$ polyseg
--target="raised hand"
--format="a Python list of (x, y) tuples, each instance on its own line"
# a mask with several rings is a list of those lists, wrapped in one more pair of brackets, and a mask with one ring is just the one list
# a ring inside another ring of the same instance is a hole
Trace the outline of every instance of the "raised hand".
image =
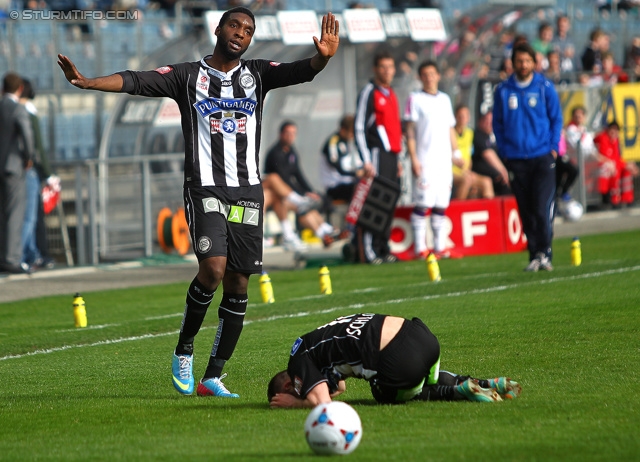
[(318, 54), (327, 61), (336, 53), (339, 43), (339, 23), (331, 12), (322, 17), (321, 35), (320, 39), (313, 37), (314, 43)]
[(87, 78), (80, 73), (72, 61), (68, 57), (58, 53), (58, 64), (64, 73), (66, 79), (73, 85), (82, 89), (89, 89), (110, 92), (120, 92), (123, 85), (123, 78), (118, 74), (113, 74), (105, 77)]
[(66, 79), (73, 85), (79, 88), (83, 89), (88, 88), (87, 83), (87, 79), (79, 72), (74, 64), (68, 57), (58, 53), (58, 64), (64, 73)]

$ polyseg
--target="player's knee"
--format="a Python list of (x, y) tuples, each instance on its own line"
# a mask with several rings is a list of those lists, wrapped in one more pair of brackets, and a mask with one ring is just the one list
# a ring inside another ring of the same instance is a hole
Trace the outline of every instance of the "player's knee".
[(425, 217), (427, 215), (428, 209), (428, 208), (420, 206), (415, 206), (412, 212), (413, 214), (421, 217)]
[(215, 258), (208, 258), (199, 263), (199, 267), (198, 278), (203, 285), (208, 289), (215, 290), (223, 279), (225, 275), (226, 263), (226, 259), (220, 259), (213, 257)]

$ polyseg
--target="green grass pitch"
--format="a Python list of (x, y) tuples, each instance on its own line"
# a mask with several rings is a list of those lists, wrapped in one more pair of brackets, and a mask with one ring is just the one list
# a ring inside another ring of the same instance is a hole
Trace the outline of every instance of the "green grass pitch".
[[(285, 367), (291, 345), (298, 335), (338, 316), (362, 311), (421, 317), (441, 341), (443, 369), (483, 377), (509, 375), (524, 386), (521, 398), (503, 403), (413, 403), (395, 406), (376, 406), (364, 381), (350, 379), (342, 399), (354, 405), (363, 422), (363, 440), (348, 460), (455, 461), (639, 460), (640, 384), (640, 231), (582, 237), (583, 265), (571, 267), (569, 238), (554, 241), (554, 273), (524, 273), (525, 253), (441, 261), (442, 282), (429, 282), (424, 261), (377, 266), (331, 266), (333, 295), (319, 295), (318, 268), (287, 272), (270, 272), (277, 303), (261, 305), (257, 277), (251, 279), (247, 322), (233, 358), (227, 363), (225, 384), (242, 398), (231, 400), (180, 396), (171, 385), (170, 360), (177, 337), (187, 283), (82, 294), (87, 304), (89, 328), (73, 328), (72, 294), (0, 304), (0, 460), (125, 461), (265, 460), (298, 461), (314, 458), (302, 435), (307, 410), (270, 410), (266, 400), (266, 385), (273, 373)], [(197, 380), (201, 377), (214, 339), (220, 290), (196, 340), (194, 370)]]

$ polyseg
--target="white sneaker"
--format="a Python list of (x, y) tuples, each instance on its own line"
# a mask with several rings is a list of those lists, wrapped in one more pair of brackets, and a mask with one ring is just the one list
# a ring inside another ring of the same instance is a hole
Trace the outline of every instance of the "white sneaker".
[(302, 243), (301, 239), (296, 235), (286, 238), (284, 236), (282, 244), (285, 250), (295, 252), (305, 252), (308, 250), (308, 246), (303, 242)]
[(538, 254), (540, 255), (539, 260), (540, 258), (540, 262), (539, 269), (543, 271), (553, 271), (553, 267), (551, 262), (549, 258), (545, 255), (543, 254)]

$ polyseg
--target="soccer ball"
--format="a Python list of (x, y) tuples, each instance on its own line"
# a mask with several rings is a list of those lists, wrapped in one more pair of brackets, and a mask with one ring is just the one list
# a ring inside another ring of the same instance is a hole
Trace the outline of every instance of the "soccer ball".
[(305, 422), (305, 434), (307, 442), (312, 450), (317, 454), (330, 455), (345, 455), (354, 451), (362, 438), (362, 425), (358, 414), (352, 406), (340, 401), (335, 401), (330, 403), (317, 405), (309, 414)]
[(583, 206), (577, 201), (573, 199), (565, 202), (563, 205), (561, 212), (565, 218), (569, 221), (574, 222), (579, 221), (583, 214)]

